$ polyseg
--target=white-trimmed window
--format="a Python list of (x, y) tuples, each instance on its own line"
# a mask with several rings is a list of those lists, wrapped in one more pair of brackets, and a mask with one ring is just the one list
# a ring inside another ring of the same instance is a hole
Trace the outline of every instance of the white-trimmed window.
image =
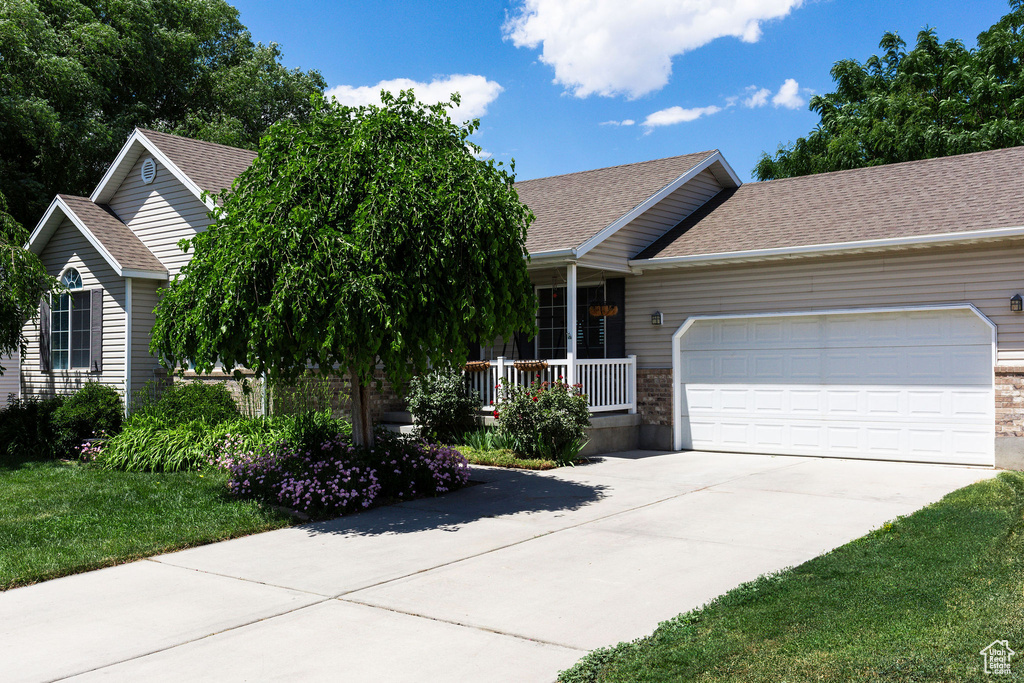
[(50, 353), (52, 369), (89, 369), (91, 358), (91, 331), (92, 327), (91, 312), (91, 291), (82, 289), (82, 279), (77, 269), (71, 268), (64, 273), (61, 282), (70, 291), (55, 298), (51, 301), (50, 322)]

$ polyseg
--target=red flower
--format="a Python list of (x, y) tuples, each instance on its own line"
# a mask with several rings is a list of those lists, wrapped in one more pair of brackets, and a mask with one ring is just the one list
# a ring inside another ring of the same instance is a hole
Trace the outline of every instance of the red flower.
[(499, 414), (498, 410), (494, 410), (493, 412), (493, 416), (495, 419), (499, 418)]
[(535, 402), (537, 402), (539, 397), (535, 396), (531, 399)]

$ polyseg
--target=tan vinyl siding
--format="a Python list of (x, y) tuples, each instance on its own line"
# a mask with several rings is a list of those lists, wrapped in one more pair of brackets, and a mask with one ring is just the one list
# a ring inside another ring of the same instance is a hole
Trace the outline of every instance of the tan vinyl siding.
[[(972, 303), (998, 327), (998, 362), (1015, 365), (1024, 361), (1024, 314), (1010, 313), (1009, 299), (1024, 287), (1020, 266), (1024, 263), (1024, 241), (977, 247), (921, 249), (885, 255), (790, 260), (728, 266), (649, 270), (626, 281), (626, 342), (628, 353), (637, 354), (640, 367), (671, 367), (671, 337), (688, 316), (925, 305), (952, 303)], [(660, 327), (650, 325), (650, 314), (655, 311), (662, 311), (665, 323)]]
[(110, 204), (111, 209), (117, 214), (167, 268), (172, 279), (189, 259), (189, 255), (183, 253), (178, 246), (179, 240), (193, 237), (197, 232), (205, 230), (209, 223), (208, 208), (202, 203), (163, 166), (158, 161), (156, 179), (149, 186), (143, 183), (140, 172), (141, 165), (148, 156), (143, 153), (112, 198)]
[(4, 369), (3, 373), (0, 377), (0, 411), (6, 406), (9, 394), (20, 395), (19, 356), (19, 352), (16, 351), (12, 356), (0, 358), (0, 364)]
[(22, 366), (22, 381), (23, 395), (27, 396), (74, 392), (86, 381), (98, 381), (123, 390), (125, 346), (124, 331), (124, 282), (70, 222), (66, 219), (56, 231), (41, 255), (41, 259), (49, 274), (58, 277), (69, 267), (77, 268), (82, 278), (83, 289), (103, 288), (103, 373), (93, 373), (85, 369), (56, 370), (42, 374), (39, 369), (39, 320), (37, 316), (24, 327), (28, 343)]
[(719, 192), (722, 187), (710, 170), (704, 170), (653, 207), (609, 237), (581, 258), (578, 264), (582, 267), (604, 268), (622, 270), (627, 267), (626, 262), (652, 243)]
[(158, 300), (157, 295), (158, 283), (151, 280), (133, 279), (132, 286), (132, 392), (134, 396), (146, 388), (146, 384), (155, 380), (161, 367), (157, 358), (149, 350), (152, 328), (155, 320), (154, 309)]

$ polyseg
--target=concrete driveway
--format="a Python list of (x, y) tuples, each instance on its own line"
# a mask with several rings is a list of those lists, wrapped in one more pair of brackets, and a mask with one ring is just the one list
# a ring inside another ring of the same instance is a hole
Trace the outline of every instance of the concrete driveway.
[(660, 621), (700, 605), (744, 581), (804, 561), (995, 472), (962, 467), (752, 455), (635, 452), (609, 455), (592, 464), (543, 474), (475, 467), (473, 479), (482, 483), (438, 499), (421, 500), (324, 523), (284, 529), (0, 593), (0, 679), (7, 681), (418, 681), (550, 681), (589, 650), (646, 635)]

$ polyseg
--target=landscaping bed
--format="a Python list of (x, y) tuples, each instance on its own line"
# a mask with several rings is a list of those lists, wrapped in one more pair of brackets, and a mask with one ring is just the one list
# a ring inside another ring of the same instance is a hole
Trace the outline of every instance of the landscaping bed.
[[(326, 519), (390, 503), (446, 493), (467, 484), (470, 465), (455, 449), (416, 438), (379, 432), (371, 448), (352, 444), (350, 422), (333, 418), (329, 410), (270, 418), (244, 418), (223, 385), (189, 384), (168, 388), (159, 399), (139, 407), (122, 426), (120, 397), (114, 391), (94, 384), (67, 398), (21, 401), (0, 412), (0, 434), (6, 438), (0, 451), (0, 590), (177, 549), (288, 525), (294, 519)], [(101, 430), (92, 427), (103, 414), (118, 417)]]
[[(1024, 474), (1004, 472), (994, 479), (968, 486), (911, 515), (896, 520), (859, 539), (797, 567), (735, 588), (706, 606), (664, 622), (650, 637), (593, 652), (559, 677), (562, 683), (629, 681), (775, 682), (782, 681), (979, 681), (996, 679), (983, 673), (980, 651), (994, 641), (1006, 639), (1018, 652), (1024, 644)], [(1024, 659), (1012, 661), (1013, 676), (999, 679), (1019, 680), (1024, 672)]]

